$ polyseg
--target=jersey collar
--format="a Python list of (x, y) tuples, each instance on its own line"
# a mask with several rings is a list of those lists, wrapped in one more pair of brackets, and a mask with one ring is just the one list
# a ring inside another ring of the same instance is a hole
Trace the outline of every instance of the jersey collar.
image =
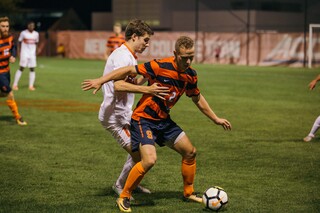
[(128, 48), (128, 49), (134, 57), (136, 60), (137, 58), (137, 57), (135, 53), (130, 49), (126, 43), (123, 44)]

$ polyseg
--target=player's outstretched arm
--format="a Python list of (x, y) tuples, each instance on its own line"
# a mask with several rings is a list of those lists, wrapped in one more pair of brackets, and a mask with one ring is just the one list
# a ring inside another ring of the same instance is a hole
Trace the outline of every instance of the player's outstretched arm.
[(126, 92), (139, 93), (150, 94), (160, 98), (160, 99), (165, 100), (165, 98), (164, 97), (168, 95), (170, 91), (168, 87), (164, 87), (159, 84), (160, 83), (155, 83), (150, 86), (137, 85), (126, 82), (122, 80), (121, 80), (114, 82), (114, 87), (116, 91)]
[(232, 127), (230, 122), (227, 120), (223, 118), (219, 118), (213, 111), (204, 97), (200, 94), (197, 96), (193, 96), (192, 99), (193, 101), (201, 112), (209, 118), (215, 123), (218, 125), (220, 125), (226, 130), (231, 130)]
[(317, 83), (320, 79), (320, 75), (319, 75), (309, 83), (309, 89), (312, 90), (314, 89)]
[(94, 89), (93, 94), (97, 94), (95, 93), (101, 88), (102, 84), (112, 80), (123, 80), (129, 75), (133, 75), (137, 74), (136, 70), (134, 66), (127, 66), (115, 70), (108, 74), (96, 79), (87, 79), (82, 82), (82, 90), (85, 91), (89, 90)]

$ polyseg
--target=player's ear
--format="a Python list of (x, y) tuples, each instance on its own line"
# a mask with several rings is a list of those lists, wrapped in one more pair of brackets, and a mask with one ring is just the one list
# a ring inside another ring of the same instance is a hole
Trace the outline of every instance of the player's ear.
[(134, 42), (138, 37), (136, 33), (133, 33), (131, 37), (131, 38)]

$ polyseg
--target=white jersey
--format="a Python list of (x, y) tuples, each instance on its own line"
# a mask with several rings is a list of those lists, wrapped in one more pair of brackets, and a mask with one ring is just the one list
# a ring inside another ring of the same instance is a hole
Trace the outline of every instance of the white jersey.
[(18, 41), (21, 42), (21, 46), (20, 57), (36, 57), (36, 46), (39, 41), (39, 33), (36, 31), (34, 31), (30, 32), (30, 31), (26, 29), (27, 30), (22, 31), (20, 34)]
[[(102, 88), (103, 94), (104, 99), (100, 107), (99, 114), (99, 120), (103, 123), (105, 127), (110, 126), (115, 124), (119, 124), (123, 126), (130, 124), (130, 121), (132, 113), (132, 107), (134, 103), (134, 93), (120, 92), (114, 92), (114, 84), (112, 80), (110, 82), (103, 84)], [(114, 70), (122, 67), (129, 66), (137, 65), (137, 61), (134, 54), (133, 54), (124, 43), (120, 47), (113, 51), (111, 55), (108, 58), (104, 71), (103, 75), (106, 75)]]

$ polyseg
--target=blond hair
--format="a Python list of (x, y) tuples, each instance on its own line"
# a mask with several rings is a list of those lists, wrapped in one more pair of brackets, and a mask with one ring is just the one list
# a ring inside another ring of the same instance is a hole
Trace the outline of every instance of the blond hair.
[(186, 36), (180, 36), (177, 40), (175, 44), (175, 50), (178, 54), (180, 52), (180, 48), (190, 49), (194, 46), (194, 42), (190, 37)]

